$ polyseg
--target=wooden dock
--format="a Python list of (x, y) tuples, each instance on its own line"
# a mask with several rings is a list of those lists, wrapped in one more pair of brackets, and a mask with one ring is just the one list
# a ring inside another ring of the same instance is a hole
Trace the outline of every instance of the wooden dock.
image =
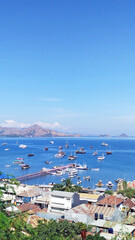
[(43, 171), (42, 170), (38, 172), (29, 174), (23, 176), (17, 177), (18, 182), (19, 181), (22, 181), (27, 179), (34, 178), (50, 174), (54, 172), (63, 170), (69, 167), (71, 167), (71, 164), (67, 164), (69, 165), (59, 167), (54, 169), (55, 168), (51, 169), (47, 169)]

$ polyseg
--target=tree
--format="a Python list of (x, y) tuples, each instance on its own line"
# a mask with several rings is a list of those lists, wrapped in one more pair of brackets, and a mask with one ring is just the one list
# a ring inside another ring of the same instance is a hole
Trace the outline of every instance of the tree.
[(63, 183), (59, 184), (54, 184), (53, 188), (51, 189), (54, 190), (62, 191), (73, 192), (81, 192), (82, 188), (81, 187), (77, 185), (73, 185), (73, 184), (70, 178), (66, 179)]
[(106, 239), (98, 234), (93, 235), (95, 236), (87, 235), (87, 236), (86, 240), (104, 240)]

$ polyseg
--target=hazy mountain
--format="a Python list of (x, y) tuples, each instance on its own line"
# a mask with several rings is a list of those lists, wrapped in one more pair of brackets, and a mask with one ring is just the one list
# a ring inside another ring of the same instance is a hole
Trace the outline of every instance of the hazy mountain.
[(41, 126), (37, 125), (33, 125), (27, 128), (25, 128), (19, 129), (21, 128), (14, 128), (0, 127), (0, 137), (73, 137), (77, 135), (71, 134), (59, 133), (53, 130), (42, 128)]
[(124, 133), (122, 133), (122, 134), (117, 137), (127, 137), (129, 136)]

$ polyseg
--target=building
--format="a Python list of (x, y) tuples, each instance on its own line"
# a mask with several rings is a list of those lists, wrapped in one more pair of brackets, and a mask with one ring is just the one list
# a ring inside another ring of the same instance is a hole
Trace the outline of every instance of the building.
[(111, 195), (113, 196), (108, 196), (101, 200), (96, 203), (97, 205), (102, 206), (106, 206), (115, 208), (116, 206), (118, 208), (124, 201), (124, 200), (120, 198), (116, 198), (118, 197)]
[(51, 192), (50, 201), (50, 205), (48, 207), (48, 211), (55, 212), (59, 212), (63, 213), (68, 210), (80, 204), (81, 204), (81, 202), (79, 198), (79, 194), (77, 193), (69, 192), (57, 191), (53, 191)]
[(99, 201), (105, 197), (104, 195), (97, 194), (83, 193), (79, 193), (80, 197), (80, 200), (85, 200), (89, 202), (87, 203), (91, 203), (89, 204), (94, 203), (95, 203)]

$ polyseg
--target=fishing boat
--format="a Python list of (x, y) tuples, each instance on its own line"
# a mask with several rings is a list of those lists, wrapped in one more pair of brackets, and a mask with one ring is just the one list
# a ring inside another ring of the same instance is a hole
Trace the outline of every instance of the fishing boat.
[(20, 164), (25, 162), (22, 160), (16, 160), (12, 163), (16, 164)]
[(98, 187), (103, 187), (104, 185), (100, 179), (96, 185)]
[(61, 146), (59, 146), (59, 149), (63, 149), (63, 147)]
[(99, 160), (104, 160), (105, 158), (104, 154), (101, 155), (103, 156), (99, 156), (98, 159)]
[(51, 164), (53, 162), (51, 161), (45, 161), (46, 164)]
[(109, 182), (105, 185), (110, 189), (115, 185), (110, 181), (107, 181)]
[(43, 150), (48, 151), (48, 147), (44, 147), (46, 148)]
[(5, 167), (11, 167), (11, 165), (5, 165)]
[(5, 151), (9, 151), (11, 149), (6, 148), (8, 149), (5, 149)]
[(28, 157), (34, 156), (34, 154), (28, 154)]
[(112, 154), (112, 151), (111, 150), (107, 150), (106, 153), (106, 155)]
[(56, 158), (61, 158), (65, 156), (66, 154), (64, 152), (60, 151), (56, 154), (55, 155)]
[(50, 141), (50, 144), (54, 144), (54, 141)]
[(30, 167), (30, 165), (26, 164), (25, 164), (20, 168), (25, 169), (29, 169)]
[(90, 148), (91, 149), (94, 147), (91, 145)]
[(86, 180), (89, 181), (90, 181), (91, 177), (90, 176), (86, 176)]
[(66, 143), (65, 148), (69, 148), (69, 145), (67, 144)]
[(74, 160), (78, 157), (76, 156), (70, 155), (69, 157), (68, 155), (68, 160)]
[(24, 160), (24, 158), (17, 157), (17, 160)]
[(76, 154), (85, 154), (87, 152), (81, 149), (80, 150), (76, 150)]

